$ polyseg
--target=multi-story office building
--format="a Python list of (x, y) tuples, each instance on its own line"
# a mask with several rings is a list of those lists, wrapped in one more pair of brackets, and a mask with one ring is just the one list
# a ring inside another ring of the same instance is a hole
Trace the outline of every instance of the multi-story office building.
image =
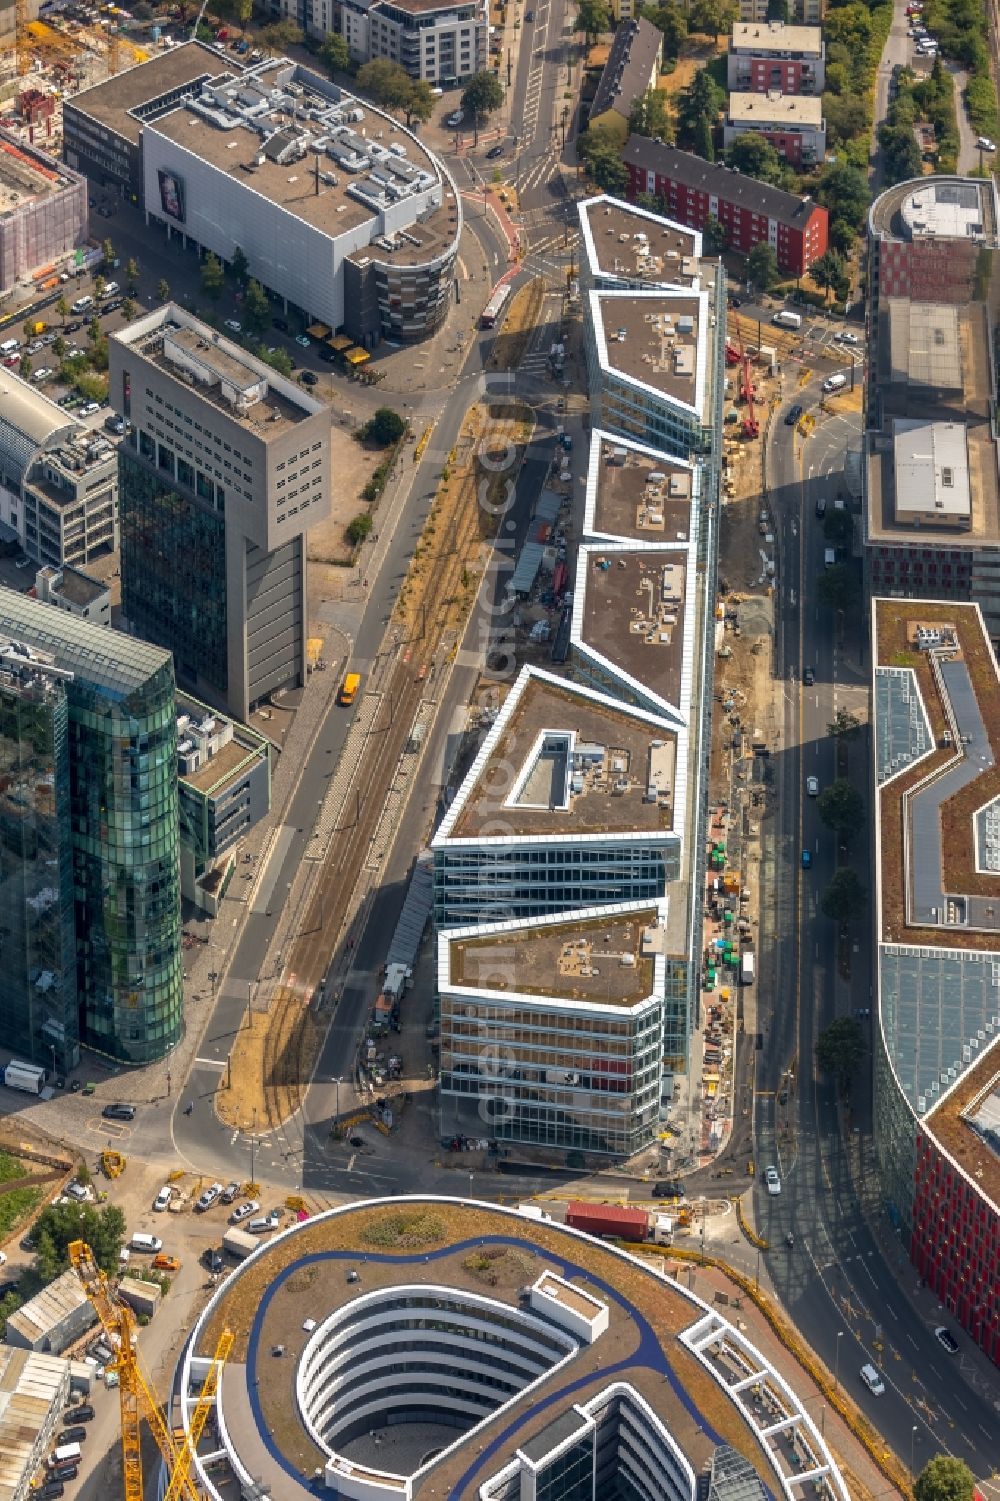
[(413, 79), (423, 79), (435, 85), (461, 83), (488, 65), (489, 18), (484, 0), (342, 0), (342, 26), (352, 57), (362, 63), (381, 58), (401, 65)]
[(319, 322), (371, 348), (384, 337), (417, 342), (440, 327), (450, 307), (462, 217), (459, 195), (445, 165), (398, 121), (297, 63), (271, 59), (246, 70), (197, 43), (190, 43), (65, 101), (66, 160), (143, 205), (149, 229), (193, 255), (209, 251), (228, 263), (240, 247), (253, 277), (311, 324)]
[[(674, 1095), (674, 1077), (685, 1072), (696, 1009), (705, 833), (704, 753), (710, 722), (709, 674), (717, 542), (717, 467), (724, 358), (725, 295), (715, 267), (699, 261), (701, 236), (655, 215), (603, 196), (580, 205), (595, 427), (591, 439), (582, 543), (577, 552), (564, 677), (526, 666), (505, 699), (433, 841), (439, 947), (443, 1134), (483, 1134), (608, 1161), (651, 1143)], [(510, 1105), (499, 1127), (490, 1114), (498, 1089)], [(604, 1071), (594, 1062), (600, 1052), (619, 1061)], [(509, 977), (498, 957), (502, 949), (512, 959)], [(639, 429), (647, 443), (618, 434)]]
[(728, 55), (727, 82), (730, 91), (766, 93), (774, 89), (783, 94), (821, 95), (825, 85), (825, 47), (820, 26), (795, 26), (774, 21), (762, 24), (735, 23), (733, 27)]
[[(342, 1501), (640, 1501), (755, 1501), (810, 1493), (819, 1501), (849, 1501), (849, 1491), (823, 1436), (822, 1423), (739, 1327), (653, 1263), (549, 1219), (467, 1199), (402, 1197), (337, 1207), (270, 1239), (216, 1288), (185, 1342), (173, 1381), (178, 1422), (189, 1432), (212, 1365), (218, 1329), (228, 1327), (248, 1356), (227, 1366), (225, 1380), (214, 1383), (215, 1449), (194, 1452), (193, 1479), (208, 1501), (224, 1501), (223, 1473), (247, 1474), (282, 1501), (309, 1501), (317, 1482)], [(368, 1255), (355, 1254), (388, 1219), (421, 1235), (420, 1253)], [(284, 1349), (290, 1380), (273, 1380), (273, 1350)], [(302, 1326), (308, 1335), (286, 1345), (288, 1329)]]
[(458, 1102), (475, 1107), (485, 1132), (493, 1138), (625, 1159), (647, 1143), (658, 1121), (661, 1091), (666, 903), (613, 905), (576, 913), (450, 929), (439, 934), (441, 1129), (447, 1135), (451, 1106), (458, 1134), (468, 1130), (468, 1109), (458, 1112)]
[(1000, 299), (996, 190), (992, 180), (930, 179), (891, 188), (873, 204), (869, 226), (868, 381), (866, 387), (865, 460), (862, 471), (864, 559), (868, 587), (876, 594), (978, 601), (992, 637), (1000, 637), (1000, 496), (994, 422), (997, 394), (993, 349)]
[(978, 606), (929, 599), (873, 600), (871, 619), (874, 673), (873, 791), (876, 889), (873, 916), (876, 962), (875, 1091), (875, 1145), (886, 1202), (911, 1261), (944, 1306), (992, 1360), (1000, 1366), (1000, 1141), (998, 1137), (1000, 1060), (1000, 792), (1000, 686), (993, 650)]
[(236, 723), (181, 693), (177, 695), (179, 806), (181, 825), (181, 883), (183, 896), (215, 916), (225, 886), (233, 872), (232, 850), (254, 825), (270, 811), (270, 752), (268, 742), (249, 727)]
[(100, 580), (68, 565), (61, 569), (46, 566), (36, 573), (35, 592), (38, 599), (95, 624), (111, 626), (111, 596), (109, 586)]
[(59, 569), (68, 564), (84, 566), (113, 552), (118, 546), (117, 515), (117, 464), (115, 446), (102, 434), (93, 432), (12, 372), (0, 369), (0, 519), (14, 531), (26, 553), (38, 563)]
[(246, 721), (254, 706), (275, 690), (303, 684), (306, 676), (306, 537), (308, 529), (330, 514), (330, 418), (327, 406), (172, 303), (140, 318), (110, 339), (111, 401), (130, 426), (119, 450), (122, 533), (122, 610), (132, 631), (171, 650), (180, 682)]
[(724, 127), (724, 143), (727, 150), (741, 137), (748, 134), (761, 135), (771, 144), (779, 155), (795, 167), (807, 166), (823, 162), (826, 150), (826, 129), (821, 98), (786, 94), (772, 88), (765, 93), (737, 92), (729, 94)]
[(129, 1063), (145, 1063), (165, 1055), (181, 1035), (183, 1011), (176, 716), (173, 669), (169, 653), (7, 589), (0, 589), (0, 633), (33, 651), (48, 653), (64, 677), (68, 716), (72, 869), (75, 898), (76, 977), (80, 1043)]
[(660, 200), (670, 219), (701, 230), (710, 218), (717, 219), (726, 232), (729, 248), (747, 253), (760, 242), (772, 245), (780, 270), (800, 277), (828, 249), (828, 212), (810, 197), (804, 198), (742, 175), (718, 163), (708, 163), (701, 158), (650, 138), (632, 135), (624, 148), (623, 159), (629, 178), (628, 195), (631, 200), (646, 193)]
[(66, 674), (58, 669), (51, 654), (31, 649), (5, 635), (0, 640), (0, 906), (0, 1045), (57, 1072), (73, 1067), (79, 1055), (70, 789), (70, 756)]

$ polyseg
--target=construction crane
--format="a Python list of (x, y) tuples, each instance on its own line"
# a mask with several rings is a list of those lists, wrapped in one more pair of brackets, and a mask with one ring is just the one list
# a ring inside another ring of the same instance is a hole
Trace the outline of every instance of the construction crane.
[(24, 76), (30, 70), (32, 61), (30, 43), (28, 0), (16, 0), (15, 7), (15, 41), (17, 68), (18, 76)]
[(109, 1367), (118, 1373), (124, 1482), (124, 1501), (144, 1501), (140, 1433), (141, 1420), (145, 1419), (153, 1435), (170, 1477), (163, 1501), (201, 1501), (190, 1472), (196, 1449), (217, 1391), (220, 1371), (231, 1350), (234, 1335), (224, 1328), (182, 1443), (178, 1443), (171, 1433), (138, 1356), (134, 1316), (130, 1307), (118, 1298), (87, 1242), (74, 1240), (69, 1247), (70, 1262), (80, 1280), (115, 1353)]
[(743, 421), (741, 429), (743, 438), (754, 439), (759, 436), (759, 424), (755, 415), (753, 401), (753, 384), (750, 357), (744, 346), (739, 318), (735, 319), (740, 367), (740, 393), (747, 405), (747, 415)]
[(206, 11), (208, 0), (202, 0), (201, 6), (190, 35), (190, 40), (196, 40), (198, 31)]

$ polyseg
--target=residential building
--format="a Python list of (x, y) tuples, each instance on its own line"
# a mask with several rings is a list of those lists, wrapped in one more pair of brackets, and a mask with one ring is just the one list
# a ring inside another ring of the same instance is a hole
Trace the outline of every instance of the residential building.
[(343, 31), (353, 58), (362, 63), (380, 58), (400, 64), (412, 78), (436, 84), (462, 82), (488, 66), (489, 16), (483, 0), (366, 0), (342, 0)]
[(58, 1073), (74, 1067), (79, 1058), (70, 777), (70, 751), (66, 675), (56, 667), (51, 654), (30, 649), (5, 635), (0, 640), (0, 882), (3, 894), (0, 910), (0, 1046)]
[(804, 198), (742, 175), (718, 163), (708, 163), (701, 158), (649, 138), (631, 135), (622, 153), (629, 178), (628, 193), (630, 200), (647, 193), (660, 201), (667, 218), (702, 231), (710, 219), (719, 221), (726, 232), (728, 247), (746, 254), (761, 241), (773, 247), (781, 271), (800, 277), (828, 248), (828, 210), (808, 196)]
[(70, 566), (58, 570), (47, 565), (36, 573), (35, 594), (42, 602), (52, 604), (94, 624), (111, 626), (111, 598), (109, 586), (104, 582)]
[(117, 459), (114, 445), (102, 434), (93, 432), (11, 371), (0, 370), (0, 521), (11, 528), (27, 555), (41, 565), (60, 569), (68, 565), (85, 566), (114, 552), (118, 545)]
[(190, 43), (66, 100), (66, 156), (96, 181), (112, 184), (143, 205), (147, 224), (167, 244), (197, 253), (211, 251), (227, 264), (241, 248), (251, 274), (286, 308), (296, 308), (306, 323), (344, 332), (365, 350), (386, 338), (417, 342), (440, 327), (451, 303), (462, 218), (459, 195), (445, 166), (401, 123), (301, 65), (273, 58), (246, 69), (197, 43)]
[(181, 885), (183, 897), (216, 916), (221, 895), (234, 872), (233, 849), (270, 810), (270, 747), (265, 738), (247, 726), (234, 721), (179, 692), (177, 699), (179, 806), (181, 825)]
[(875, 838), (875, 1145), (884, 1202), (917, 1273), (984, 1353), (1000, 1366), (1000, 1284), (996, 1275), (1000, 1246), (1000, 1016), (997, 1005), (1000, 965), (997, 913), (1000, 908), (1000, 689), (993, 649), (978, 606), (934, 599), (875, 599), (871, 608), (873, 672), (873, 798)]
[(76, 978), (80, 1045), (129, 1063), (144, 1064), (164, 1056), (182, 1035), (183, 1009), (176, 729), (173, 668), (169, 653), (5, 588), (0, 588), (0, 633), (29, 650), (49, 654), (64, 677), (68, 714), (71, 841), (75, 898)]
[(611, 13), (616, 23), (638, 17), (641, 7), (637, 0), (610, 0), (610, 7)]
[(802, 24), (810, 26), (821, 26), (826, 18), (827, 5), (826, 0), (794, 0), (791, 12), (794, 20)]
[[(662, 1501), (756, 1501), (801, 1490), (803, 1472), (820, 1501), (849, 1501), (847, 1485), (825, 1441), (820, 1420), (735, 1322), (663, 1271), (662, 1258), (636, 1255), (548, 1217), (465, 1198), (403, 1196), (330, 1209), (269, 1238), (213, 1290), (183, 1347), (172, 1381), (179, 1426), (190, 1431), (213, 1359), (216, 1329), (229, 1328), (248, 1359), (230, 1362), (210, 1401), (218, 1445), (210, 1454), (193, 1447), (192, 1481), (209, 1501), (224, 1499), (223, 1473), (247, 1473), (283, 1501), (307, 1501), (316, 1482), (346, 1501), (411, 1501), (432, 1495), (460, 1501), (576, 1501), (582, 1498), (652, 1497)], [(372, 1227), (392, 1221), (421, 1229), (421, 1255), (350, 1257), (343, 1247), (368, 1246)], [(277, 1346), (293, 1369), (287, 1383), (266, 1379)], [(306, 1324), (306, 1336), (293, 1351), (280, 1334)], [(307, 1277), (318, 1266), (338, 1266), (338, 1275)]]
[(600, 78), (589, 110), (588, 127), (600, 126), (624, 142), (628, 134), (630, 117), (634, 106), (649, 90), (657, 86), (662, 59), (663, 34), (646, 19), (622, 20), (616, 29), (607, 61)]
[(727, 82), (730, 91), (767, 93), (773, 90), (790, 95), (822, 95), (825, 83), (825, 47), (820, 26), (795, 26), (774, 21), (760, 24), (737, 23), (733, 25), (728, 58)]
[(824, 161), (826, 149), (826, 128), (822, 113), (822, 98), (783, 94), (770, 88), (766, 94), (734, 92), (728, 96), (724, 129), (724, 143), (727, 150), (741, 137), (748, 134), (761, 135), (770, 143), (781, 157), (795, 167), (815, 165)]
[(865, 403), (865, 446), (862, 480), (864, 564), (868, 588), (876, 594), (979, 602), (991, 637), (1000, 638), (1000, 496), (993, 416), (997, 398), (993, 353), (997, 281), (996, 189), (991, 181), (929, 178), (888, 190), (873, 204), (869, 237), (868, 380)]
[(36, 271), (43, 270), (85, 243), (88, 235), (87, 183), (83, 177), (57, 160), (5, 130), (0, 130), (0, 292), (11, 291), (17, 283), (30, 281)]
[(29, 1501), (36, 1478), (42, 1471), (45, 1458), (61, 1425), (70, 1387), (70, 1363), (53, 1356), (0, 1346), (0, 1491), (0, 1501)]
[(110, 339), (111, 401), (130, 426), (120, 446), (122, 612), (132, 631), (171, 650), (179, 682), (245, 721), (256, 705), (278, 689), (300, 686), (306, 679), (307, 531), (330, 512), (330, 414), (327, 406), (177, 305), (169, 304), (139, 318)]

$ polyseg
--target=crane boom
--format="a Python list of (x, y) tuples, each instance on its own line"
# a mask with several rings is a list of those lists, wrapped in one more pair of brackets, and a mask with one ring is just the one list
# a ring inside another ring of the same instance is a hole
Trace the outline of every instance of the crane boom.
[(182, 1479), (171, 1501), (183, 1495), (187, 1501), (201, 1501), (190, 1477), (190, 1459), (185, 1463), (184, 1454), (169, 1431), (152, 1388), (141, 1366), (135, 1344), (134, 1318), (130, 1307), (116, 1297), (106, 1275), (99, 1266), (89, 1245), (83, 1241), (73, 1241), (69, 1247), (70, 1261), (115, 1352), (112, 1367), (118, 1373), (124, 1484), (124, 1501), (144, 1501), (140, 1425), (145, 1417), (173, 1482), (179, 1471)]
[(190, 1420), (178, 1462), (174, 1467), (163, 1501), (180, 1501), (189, 1484), (190, 1468), (217, 1392), (223, 1366), (228, 1357), (234, 1341), (234, 1335), (228, 1328), (224, 1328), (220, 1335), (212, 1361)]
[(201, 6), (191, 32), (190, 40), (196, 40), (198, 31), (206, 11), (208, 0), (202, 0)]

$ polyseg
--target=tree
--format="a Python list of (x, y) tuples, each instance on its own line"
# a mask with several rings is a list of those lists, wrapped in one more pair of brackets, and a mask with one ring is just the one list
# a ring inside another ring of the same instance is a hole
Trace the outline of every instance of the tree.
[(710, 253), (722, 255), (728, 248), (729, 242), (729, 230), (713, 215), (709, 215), (702, 227), (704, 244)]
[(629, 125), (629, 133), (661, 140), (666, 144), (672, 143), (674, 133), (673, 124), (664, 93), (657, 89), (649, 89), (634, 101), (630, 114)]
[(827, 510), (823, 523), (824, 538), (834, 547), (845, 545), (853, 539), (854, 523), (851, 514), (846, 508), (831, 507)]
[(412, 81), (409, 75), (399, 64), (383, 59), (376, 59), (360, 67), (357, 76), (357, 84), (364, 90), (369, 93), (377, 104), (388, 110), (404, 109), (412, 90)]
[(245, 284), (249, 275), (249, 264), (245, 253), (238, 244), (233, 250), (230, 262), (230, 267), (235, 280), (241, 286)]
[(462, 106), (471, 113), (477, 130), (482, 119), (502, 107), (504, 99), (504, 91), (498, 77), (492, 71), (480, 71), (471, 77), (462, 94)]
[(826, 120), (828, 144), (835, 145), (844, 144), (860, 136), (867, 131), (869, 122), (867, 108), (862, 98), (848, 93), (839, 95), (826, 91), (823, 96), (823, 113)]
[(207, 252), (201, 266), (201, 282), (202, 290), (213, 300), (218, 300), (224, 285), (224, 273), (220, 260), (211, 252)]
[(846, 1091), (864, 1056), (865, 1050), (865, 1038), (861, 1025), (851, 1017), (840, 1017), (820, 1033), (816, 1046), (817, 1063), (822, 1071), (834, 1076), (841, 1091)]
[(69, 304), (65, 294), (60, 294), (55, 305), (55, 310), (64, 323), (69, 315)]
[(939, 1455), (928, 1462), (917, 1478), (914, 1487), (915, 1501), (973, 1501), (976, 1489), (974, 1476), (963, 1460), (944, 1455)]
[(580, 0), (575, 29), (584, 33), (588, 45), (592, 45), (598, 36), (609, 29), (609, 12), (606, 0)]
[(99, 300), (103, 298), (106, 290), (106, 282), (104, 276), (98, 275), (94, 281), (94, 295)]
[(10, 1316), (22, 1305), (23, 1299), (18, 1289), (11, 1289), (0, 1298), (0, 1338), (4, 1338), (6, 1333), (6, 1323)]
[(370, 513), (359, 513), (349, 524), (346, 531), (348, 541), (354, 546), (360, 545), (371, 532), (373, 523)]
[(111, 238), (106, 238), (102, 243), (102, 255), (105, 265), (110, 268), (115, 258), (115, 250)]
[(692, 152), (708, 162), (715, 162), (715, 154), (714, 131), (711, 121), (705, 116), (701, 116), (695, 124), (691, 142)]
[(846, 257), (853, 251), (858, 239), (858, 232), (844, 217), (836, 217), (831, 222), (829, 232), (830, 247)]
[(287, 351), (281, 348), (275, 348), (272, 353), (265, 345), (261, 345), (257, 352), (259, 358), (283, 375), (291, 375), (295, 365)]
[(170, 299), (170, 287), (168, 283), (165, 279), (161, 278), (158, 284), (157, 291), (158, 300), (162, 304), (166, 304)]
[(718, 41), (719, 36), (730, 31), (734, 20), (738, 18), (739, 8), (735, 0), (693, 0), (689, 10), (689, 30), (712, 35)]
[(836, 872), (821, 899), (820, 906), (824, 915), (839, 923), (847, 923), (862, 916), (867, 906), (867, 890), (855, 872), (849, 868), (843, 867)]
[(826, 787), (818, 798), (817, 807), (822, 822), (846, 842), (863, 827), (865, 819), (865, 803), (861, 794), (847, 778), (837, 778)]
[(888, 185), (906, 181), (921, 174), (922, 166), (920, 149), (911, 126), (903, 124), (896, 125), (884, 123), (879, 127), (878, 138), (883, 157), (883, 172)]
[(834, 721), (828, 723), (827, 730), (828, 735), (835, 738), (853, 738), (860, 728), (861, 722), (857, 716), (845, 708), (840, 708), (836, 710)]
[(30, 342), (34, 337), (34, 329), (33, 320), (26, 320), (22, 327), (22, 332), (25, 340)]
[(133, 297), (128, 296), (123, 300), (122, 309), (122, 313), (124, 318), (127, 323), (131, 322), (135, 317), (137, 309), (137, 302)]
[(129, 285), (130, 291), (134, 292), (137, 286), (139, 279), (139, 268), (138, 263), (135, 258), (130, 258), (126, 264), (125, 273), (126, 280)]
[(780, 275), (775, 251), (767, 241), (760, 241), (752, 248), (746, 258), (746, 275), (749, 282), (764, 292), (777, 283)]
[(412, 80), (409, 94), (403, 107), (407, 127), (412, 126), (414, 118), (424, 124), (430, 119), (434, 109), (435, 99), (431, 85), (426, 79)]
[(776, 150), (764, 136), (753, 131), (737, 138), (729, 148), (728, 165), (743, 174), (776, 186), (780, 182), (783, 172), (783, 166)]
[(687, 149), (694, 149), (695, 138), (703, 122), (707, 122), (710, 131), (714, 126), (725, 98), (725, 92), (714, 80), (706, 69), (702, 68), (696, 73), (687, 88), (681, 92), (677, 110), (678, 126), (678, 142)]
[(66, 352), (66, 341), (61, 335), (56, 337), (52, 344), (52, 351), (55, 358), (61, 361)]
[(121, 1247), (125, 1237), (126, 1226), (123, 1212), (113, 1204), (99, 1209), (92, 1204), (51, 1204), (40, 1215), (36, 1224), (36, 1268), (44, 1282), (50, 1282), (69, 1266), (68, 1246), (72, 1241), (83, 1238), (90, 1246), (100, 1267), (109, 1274), (117, 1272)]
[(817, 197), (819, 202), (828, 209), (830, 216), (844, 220), (858, 230), (863, 226), (871, 201), (871, 194), (866, 176), (856, 167), (844, 162), (838, 162), (830, 165), (824, 170), (817, 186)]
[(241, 26), (241, 31), (245, 35), (247, 27), (252, 15), (253, 4), (253, 0), (237, 0), (236, 9), (236, 14)]
[(686, 17), (674, 0), (666, 0), (666, 3), (658, 6), (646, 5), (643, 10), (643, 17), (660, 30), (663, 37), (663, 53), (667, 59), (676, 59), (688, 34), (688, 26)]
[(319, 57), (331, 73), (344, 72), (349, 71), (351, 62), (349, 47), (346, 38), (338, 33), (330, 32), (325, 37), (319, 51)]
[(384, 447), (398, 441), (406, 433), (408, 424), (393, 408), (383, 406), (378, 408), (371, 418), (358, 431), (359, 439)]
[(777, 22), (786, 25), (790, 20), (788, 0), (768, 0), (766, 18), (767, 22)]
[(103, 335), (99, 318), (95, 315), (91, 320), (88, 326), (88, 338), (92, 345), (98, 345)]
[(627, 186), (628, 176), (620, 155), (619, 143), (603, 128), (599, 126), (587, 130), (579, 139), (577, 145), (578, 154), (586, 163), (588, 171), (597, 186), (607, 193), (622, 193)]
[(25, 381), (30, 379), (32, 372), (31, 358), (26, 353), (22, 353), (18, 367), (18, 372), (21, 379)]
[(859, 587), (855, 573), (846, 564), (836, 564), (822, 571), (819, 577), (817, 591), (820, 601), (831, 608), (845, 610), (853, 606), (858, 599)]
[(280, 20), (267, 26), (259, 33), (258, 40), (261, 49), (271, 54), (284, 52), (295, 46), (301, 46), (304, 40), (304, 33), (295, 23), (288, 20)]
[(809, 273), (813, 281), (825, 290), (828, 301), (830, 292), (846, 279), (846, 265), (841, 256), (834, 251), (829, 250), (810, 265)]
[(251, 279), (246, 289), (243, 307), (243, 318), (250, 331), (259, 334), (270, 323), (271, 309), (266, 293), (258, 281)]

